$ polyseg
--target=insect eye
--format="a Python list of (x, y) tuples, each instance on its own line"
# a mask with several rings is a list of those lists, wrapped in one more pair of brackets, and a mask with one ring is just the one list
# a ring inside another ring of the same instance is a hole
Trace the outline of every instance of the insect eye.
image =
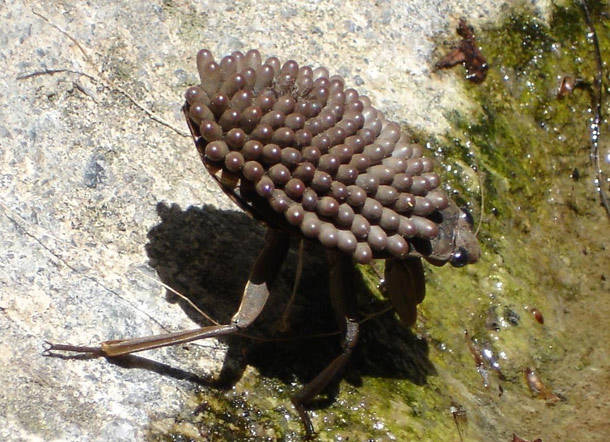
[(472, 227), (474, 226), (474, 220), (472, 215), (469, 210), (465, 207), (462, 207), (461, 209), (463, 218), (465, 219), (468, 224)]
[(461, 247), (451, 256), (450, 262), (452, 266), (456, 267), (460, 267), (465, 266), (468, 262), (469, 257), (468, 253), (465, 248)]

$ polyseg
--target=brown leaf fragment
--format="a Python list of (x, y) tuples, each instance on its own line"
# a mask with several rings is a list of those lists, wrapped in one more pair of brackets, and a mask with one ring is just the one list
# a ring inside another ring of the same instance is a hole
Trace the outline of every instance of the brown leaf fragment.
[(445, 69), (450, 68), (458, 64), (463, 64), (466, 69), (466, 79), (475, 83), (481, 83), (486, 77), (487, 71), (489, 67), (487, 62), (476, 43), (474, 33), (472, 28), (464, 19), (460, 19), (457, 31), (458, 34), (463, 37), (458, 46), (436, 63), (435, 69)]
[(535, 370), (527, 366), (524, 370), (524, 376), (528, 387), (534, 396), (547, 401), (547, 404), (554, 404), (562, 399), (550, 390), (540, 379), (536, 373)]
[(540, 310), (536, 308), (532, 308), (531, 312), (537, 322), (541, 324), (544, 324), (544, 318)]

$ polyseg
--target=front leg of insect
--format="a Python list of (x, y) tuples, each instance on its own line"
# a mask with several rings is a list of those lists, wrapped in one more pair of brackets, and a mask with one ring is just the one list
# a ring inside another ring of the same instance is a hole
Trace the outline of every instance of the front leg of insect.
[(385, 265), (384, 284), (385, 290), (403, 326), (410, 327), (414, 325), (417, 317), (417, 305), (422, 302), (425, 296), (425, 281), (422, 263), (420, 258), (409, 258), (402, 260), (387, 258)]

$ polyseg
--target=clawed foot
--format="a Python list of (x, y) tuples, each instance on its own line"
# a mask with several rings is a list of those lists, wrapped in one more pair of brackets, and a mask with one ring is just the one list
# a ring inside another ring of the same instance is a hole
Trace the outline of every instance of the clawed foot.
[(292, 397), (291, 400), (300, 418), (302, 423), (305, 430), (305, 440), (314, 440), (317, 434), (315, 432), (314, 427), (308, 414), (302, 402), (296, 397)]
[(87, 354), (93, 356), (104, 356), (101, 347), (76, 346), (67, 344), (55, 344), (49, 341), (45, 340), (43, 348), (43, 356), (60, 356), (53, 352), (57, 351), (62, 352), (74, 352), (82, 354)]

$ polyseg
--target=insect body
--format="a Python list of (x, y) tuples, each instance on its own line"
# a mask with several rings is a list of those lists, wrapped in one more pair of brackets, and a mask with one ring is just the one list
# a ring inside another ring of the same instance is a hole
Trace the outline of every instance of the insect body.
[(421, 258), (436, 265), (451, 264), (457, 267), (478, 261), (480, 252), (468, 215), (459, 209), (441, 189), (439, 176), (433, 171), (433, 161), (423, 156), (423, 147), (412, 142), (396, 123), (389, 121), (354, 89), (346, 88), (340, 75), (330, 76), (326, 68), (299, 67), (292, 59), (282, 64), (275, 56), (263, 61), (258, 51), (234, 52), (217, 63), (209, 51), (201, 50), (196, 57), (201, 84), (187, 89), (183, 110), (197, 149), (205, 166), (227, 195), (248, 213), (268, 226), (265, 245), (255, 263), (243, 292), (241, 304), (229, 324), (136, 339), (103, 342), (99, 347), (50, 346), (56, 350), (96, 352), (111, 357), (153, 348), (235, 333), (249, 326), (261, 312), (269, 296), (269, 287), (288, 253), (290, 234), (320, 242), (326, 248), (329, 261), (331, 299), (344, 334), (342, 352), (317, 376), (292, 398), (309, 436), (315, 431), (304, 408), (345, 365), (358, 339), (359, 324), (351, 275), (353, 262), (368, 263), (374, 259), (386, 259), (385, 276), (389, 297), (403, 324), (410, 327), (416, 320), (416, 305), (423, 300), (426, 291)]
[[(326, 68), (299, 67), (293, 59), (282, 63), (274, 56), (263, 62), (259, 51), (235, 52), (216, 63), (211, 53), (204, 49), (196, 55), (201, 84), (188, 89), (183, 110), (197, 148), (207, 169), (231, 198), (247, 212), (268, 225), (268, 248), (277, 247), (277, 256), (286, 254), (288, 233), (319, 241), (327, 249), (331, 271), (331, 295), (345, 334), (343, 352), (317, 377), (292, 399), (309, 433), (314, 432), (303, 406), (326, 386), (332, 377), (346, 362), (357, 340), (358, 325), (349, 275), (352, 262), (367, 263), (376, 258), (386, 258), (386, 279), (389, 296), (403, 323), (408, 326), (415, 322), (417, 304), (423, 300), (425, 292), (421, 257), (438, 266), (448, 262), (457, 267), (479, 260), (480, 252), (468, 215), (461, 211), (439, 187), (439, 177), (433, 170), (433, 161), (423, 156), (423, 147), (413, 143), (397, 124), (389, 121), (354, 89), (346, 88), (340, 75), (330, 76)], [(248, 323), (256, 317), (253, 311), (247, 318)], [(247, 287), (243, 303), (249, 304)], [(243, 320), (238, 311), (234, 321)]]

